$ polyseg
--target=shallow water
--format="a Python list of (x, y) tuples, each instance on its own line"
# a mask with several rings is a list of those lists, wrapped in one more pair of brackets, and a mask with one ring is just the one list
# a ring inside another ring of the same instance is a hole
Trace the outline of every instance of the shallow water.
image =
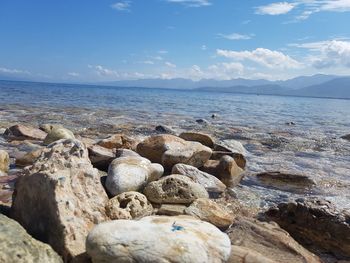
[[(241, 141), (247, 150), (248, 165), (247, 169), (250, 174), (267, 171), (284, 171), (307, 175), (317, 183), (313, 189), (304, 192), (280, 190), (262, 185), (254, 176), (246, 176), (240, 187), (233, 189), (234, 193), (249, 204), (262, 207), (291, 198), (308, 195), (319, 195), (332, 201), (340, 208), (350, 208), (350, 142), (340, 139), (340, 136), (350, 133), (350, 100), (248, 95), (224, 93), (132, 88), (117, 88), (92, 86), (14, 82), (0, 81), (0, 129), (18, 122), (36, 124), (51, 122), (63, 124), (77, 133), (94, 137), (100, 137), (122, 131), (139, 135), (153, 134), (155, 125), (162, 124), (170, 126), (179, 132), (186, 130), (196, 130), (205, 132), (220, 140), (235, 139)], [(204, 118), (209, 121), (209, 125), (201, 125), (194, 121), (199, 118)], [(213, 113), (219, 116), (214, 119), (210, 119)], [(296, 125), (285, 125), (293, 121)]]

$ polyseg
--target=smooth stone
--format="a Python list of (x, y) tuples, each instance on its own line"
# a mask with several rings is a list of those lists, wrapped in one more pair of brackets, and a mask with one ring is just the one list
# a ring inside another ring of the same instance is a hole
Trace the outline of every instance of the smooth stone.
[(54, 126), (50, 132), (49, 132), (44, 140), (44, 144), (47, 145), (48, 145), (56, 141), (63, 139), (75, 139), (75, 137), (73, 133), (69, 130), (65, 128), (57, 126)]
[(243, 145), (238, 141), (234, 140), (226, 140), (214, 145), (214, 150), (215, 154), (213, 159), (219, 159), (224, 155), (221, 153), (229, 153), (228, 155), (235, 159), (236, 162), (239, 167), (243, 169), (245, 168), (247, 162), (245, 157), (247, 154), (247, 152)]
[(85, 244), (86, 236), (94, 225), (108, 219), (105, 213), (105, 205), (109, 199), (100, 181), (98, 170), (93, 167), (88, 157), (88, 151), (84, 144), (76, 140), (61, 140), (49, 145), (37, 161), (30, 167), (24, 170), (25, 174), (17, 179), (10, 216), (20, 223), (32, 236), (48, 243), (62, 256), (65, 262), (78, 258), (85, 258)]
[(7, 173), (9, 169), (10, 161), (9, 155), (6, 151), (2, 150), (0, 150), (0, 172)]
[(137, 142), (135, 140), (130, 137), (127, 136), (122, 134), (117, 134), (113, 135), (104, 139), (100, 140), (97, 144), (103, 147), (110, 149), (121, 149), (119, 148), (128, 149), (133, 149), (137, 146), (135, 145)]
[(173, 166), (172, 170), (172, 174), (180, 174), (186, 176), (190, 178), (195, 182), (200, 184), (205, 187), (211, 197), (216, 197), (225, 191), (226, 187), (224, 183), (222, 183), (219, 179), (212, 175), (199, 170), (199, 169), (189, 165), (183, 164), (177, 164)]
[(155, 131), (156, 131), (163, 134), (170, 134), (175, 135), (176, 133), (171, 127), (164, 125), (159, 125), (155, 127)]
[(214, 146), (214, 141), (209, 135), (201, 133), (195, 132), (184, 132), (179, 135), (179, 137), (187, 141), (195, 141), (200, 143), (210, 148), (213, 148)]
[(157, 215), (175, 216), (182, 215), (186, 214), (185, 213), (185, 209), (187, 208), (187, 206), (179, 204), (162, 204), (159, 209), (158, 207)]
[(225, 229), (229, 227), (232, 223), (234, 219), (234, 215), (229, 213), (224, 207), (217, 203), (209, 199), (199, 198), (192, 203), (189, 207), (184, 210), (187, 215), (193, 216), (204, 221), (206, 221), (216, 226), (221, 229)]
[[(236, 261), (227, 261), (230, 263), (243, 262), (260, 263), (264, 262), (269, 263), (273, 262), (280, 263), (290, 262), (297, 263), (321, 263), (321, 260), (315, 255), (304, 248), (290, 236), (287, 232), (283, 230), (276, 224), (267, 223), (244, 217), (237, 217), (231, 227), (226, 232), (229, 236), (233, 246), (231, 254), (231, 259), (239, 259)], [(247, 257), (251, 261), (244, 261)], [(235, 248), (239, 247), (236, 251)]]
[(151, 215), (153, 211), (153, 208), (151, 204), (143, 194), (136, 192), (126, 192), (116, 196), (109, 200), (106, 206), (106, 212), (110, 219), (114, 220), (119, 219), (136, 219)]
[(0, 215), (0, 262), (13, 263), (41, 262), (50, 263), (63, 263), (62, 259), (58, 255), (50, 246), (46, 244), (36, 240), (30, 236), (22, 226), (15, 221), (1, 214)]
[(202, 263), (206, 262), (211, 263), (224, 263), (230, 257), (231, 247), (230, 241), (226, 234), (222, 232), (214, 226), (210, 224), (191, 217), (181, 216), (172, 217), (164, 216), (149, 216), (138, 221), (128, 220), (119, 220), (103, 223), (95, 227), (90, 233), (87, 239), (86, 244), (87, 252), (91, 257), (93, 263), (105, 263), (109, 262), (128, 263), (132, 262), (155, 263)]
[(129, 156), (115, 159), (110, 165), (108, 171), (108, 175), (106, 181), (106, 187), (110, 194), (114, 196), (120, 194), (124, 192), (135, 191), (142, 191), (146, 184), (155, 180), (157, 180), (163, 175), (164, 171), (163, 167), (161, 165), (154, 163), (145, 158), (137, 156)]
[(197, 167), (201, 167), (210, 157), (212, 153), (211, 149), (197, 142), (192, 142), (186, 141), (178, 137), (171, 135), (158, 135), (149, 137), (137, 146), (137, 152), (142, 156), (152, 161), (153, 162), (162, 164), (166, 171), (170, 171), (175, 164), (180, 163), (188, 164)]
[(23, 167), (25, 167), (34, 164), (35, 162), (40, 156), (44, 150), (42, 149), (44, 148), (38, 148), (40, 149), (36, 149), (27, 153), (22, 156), (20, 156), (15, 160), (16, 166)]
[(177, 174), (163, 177), (157, 181), (152, 182), (147, 185), (144, 190), (144, 193), (149, 200), (154, 203), (158, 203), (163, 204), (163, 203), (176, 204), (190, 204), (195, 200), (199, 198), (207, 198), (209, 197), (207, 192), (203, 186), (195, 182), (188, 177), (181, 175), (175, 175)]
[(117, 158), (124, 157), (141, 157), (140, 155), (132, 150), (128, 149), (117, 149), (116, 152), (116, 156)]
[(4, 133), (4, 137), (9, 140), (16, 140), (20, 141), (25, 140), (40, 140), (40, 141), (44, 140), (47, 135), (48, 134), (39, 129), (32, 127), (26, 126), (19, 124), (6, 129)]
[(116, 158), (116, 154), (115, 153), (112, 149), (108, 149), (98, 145), (92, 145), (88, 147), (89, 154), (89, 158), (94, 167), (104, 171), (107, 171), (109, 166), (114, 159)]

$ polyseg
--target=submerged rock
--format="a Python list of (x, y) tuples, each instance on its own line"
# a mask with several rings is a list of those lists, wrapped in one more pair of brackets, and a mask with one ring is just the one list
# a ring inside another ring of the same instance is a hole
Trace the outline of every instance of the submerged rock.
[(195, 132), (184, 132), (179, 135), (179, 137), (187, 141), (195, 141), (200, 143), (210, 148), (213, 148), (214, 146), (214, 141), (209, 135), (201, 133)]
[(58, 126), (54, 126), (47, 135), (44, 141), (44, 145), (48, 145), (56, 141), (63, 139), (75, 139), (75, 137), (73, 133), (69, 130), (65, 128)]
[(201, 263), (205, 262), (216, 263), (224, 263), (230, 257), (231, 246), (229, 238), (217, 228), (210, 224), (191, 217), (179, 216), (175, 217), (159, 216), (146, 217), (138, 221), (124, 220), (120, 220), (103, 223), (95, 227), (90, 233), (87, 239), (86, 244), (87, 252), (91, 257), (93, 262), (114, 262), (123, 263), (132, 262), (155, 263)]
[(9, 155), (6, 151), (0, 150), (0, 172), (7, 173), (9, 169), (10, 161)]
[(17, 141), (26, 140), (44, 140), (47, 135), (47, 133), (39, 129), (33, 127), (25, 126), (20, 124), (9, 127), (4, 133), (4, 137), (9, 140), (19, 140)]
[(13, 263), (41, 262), (50, 263), (63, 263), (62, 259), (58, 255), (50, 246), (41, 242), (36, 240), (29, 235), (22, 226), (15, 221), (1, 214), (0, 215), (0, 262)]
[(31, 235), (49, 244), (67, 261), (77, 257), (84, 257), (85, 249), (85, 240), (88, 233), (93, 226), (107, 219), (105, 212), (105, 205), (108, 200), (107, 196), (100, 182), (100, 177), (97, 170), (92, 167), (88, 157), (88, 152), (86, 148), (80, 141), (74, 140), (60, 140), (50, 145), (33, 165), (33, 166), (26, 170), (25, 175), (18, 178), (13, 197), (13, 204), (11, 210), (11, 217), (18, 221)]

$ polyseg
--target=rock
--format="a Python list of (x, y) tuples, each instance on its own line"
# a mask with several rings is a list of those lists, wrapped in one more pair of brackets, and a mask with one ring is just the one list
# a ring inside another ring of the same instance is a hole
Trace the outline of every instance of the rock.
[(116, 152), (116, 156), (117, 158), (124, 157), (142, 157), (139, 154), (131, 150), (127, 149), (117, 149)]
[(160, 180), (149, 183), (144, 189), (144, 193), (151, 202), (163, 204), (163, 203), (176, 204), (190, 204), (195, 200), (199, 198), (207, 198), (209, 197), (207, 192), (203, 186), (193, 181), (189, 178), (185, 176), (181, 175), (172, 175), (161, 178)]
[(44, 140), (47, 134), (43, 131), (39, 129), (19, 124), (17, 125), (12, 126), (6, 130), (4, 134), (4, 137), (9, 140), (19, 140), (17, 141), (26, 140)]
[(346, 135), (345, 135), (341, 137), (342, 139), (350, 141), (350, 134)]
[(135, 219), (140, 218), (151, 215), (153, 211), (153, 207), (144, 195), (140, 193), (136, 192), (125, 192), (109, 200), (106, 206), (106, 212), (109, 217), (113, 220), (118, 219)]
[(114, 196), (120, 194), (124, 192), (135, 191), (142, 191), (146, 184), (155, 180), (159, 179), (163, 174), (164, 170), (162, 166), (158, 164), (152, 163), (147, 159), (142, 157), (135, 156), (130, 156), (128, 157), (123, 157), (115, 159), (110, 165), (108, 170), (108, 174), (106, 182), (106, 187), (110, 194)]
[(215, 176), (219, 179), (227, 186), (233, 187), (234, 186), (238, 185), (241, 180), (243, 177), (243, 173), (244, 171), (238, 166), (233, 158), (229, 156), (224, 156), (219, 160), (221, 161), (215, 160), (210, 160), (206, 162), (202, 168), (200, 168), (201, 170), (207, 173), (211, 174)]
[(296, 123), (292, 121), (290, 122), (286, 122), (285, 124), (289, 126), (295, 126), (296, 124)]
[(225, 140), (217, 144), (214, 145), (214, 152), (216, 152), (216, 158), (214, 159), (220, 159), (223, 155), (219, 153), (229, 153), (228, 155), (235, 159), (235, 160), (237, 164), (240, 168), (244, 169), (246, 165), (246, 160), (245, 156), (247, 155), (247, 152), (244, 147), (241, 143), (235, 140)]
[(54, 263), (59, 263), (63, 262), (56, 252), (48, 245), (34, 239), (29, 235), (27, 233), (23, 227), (15, 221), (1, 214), (0, 215), (0, 262), (13, 263), (41, 262)]
[(13, 204), (11, 210), (11, 217), (17, 221), (34, 237), (51, 245), (63, 258), (65, 262), (78, 257), (84, 258), (85, 248), (85, 240), (88, 233), (94, 225), (106, 220), (105, 208), (108, 198), (100, 181), (98, 170), (92, 167), (88, 157), (88, 152), (84, 144), (76, 140), (61, 140), (49, 145), (34, 165), (25, 170), (25, 174), (18, 178), (13, 197)]
[(127, 149), (135, 149), (136, 145), (136, 141), (133, 139), (129, 137), (122, 134), (116, 134), (104, 139), (99, 141), (98, 144), (99, 145), (106, 148), (111, 149), (118, 149), (122, 148)]
[(197, 142), (189, 142), (182, 139), (178, 137), (171, 135), (156, 135), (148, 138), (142, 142), (137, 146), (137, 152), (142, 156), (152, 161), (152, 162), (159, 163), (163, 165), (166, 171), (170, 171), (173, 166), (178, 163), (182, 163), (191, 165), (197, 167), (201, 167), (210, 157), (212, 152), (211, 149)]
[(159, 125), (155, 127), (155, 130), (160, 133), (165, 134), (170, 134), (175, 135), (176, 133), (173, 129), (168, 126), (164, 125)]
[(322, 248), (327, 252), (331, 252), (337, 256), (350, 258), (350, 213), (340, 211), (328, 201), (311, 198), (309, 199), (299, 199), (294, 202), (284, 203), (279, 204), (278, 207), (273, 207), (265, 213), (268, 219), (276, 222), (283, 228), (288, 231), (291, 235), (302, 243), (308, 245), (312, 244)]
[(230, 214), (224, 207), (209, 199), (199, 198), (192, 203), (189, 207), (184, 210), (187, 215), (193, 216), (204, 221), (206, 221), (218, 227), (218, 228), (225, 229), (229, 227), (232, 223), (234, 219), (234, 215)]
[(0, 136), (1, 136), (5, 133), (6, 129), (4, 128), (0, 128)]
[(172, 170), (172, 174), (180, 174), (186, 176), (190, 178), (195, 182), (201, 184), (208, 192), (210, 196), (215, 197), (219, 196), (221, 193), (225, 191), (226, 187), (219, 179), (212, 175), (201, 171), (198, 169), (192, 166), (183, 164), (178, 164), (174, 165)]
[(227, 232), (231, 240), (233, 247), (231, 259), (237, 259), (234, 261), (227, 261), (231, 263), (242, 262), (259, 263), (264, 262), (269, 263), (274, 262), (283, 263), (287, 262), (300, 263), (321, 263), (320, 259), (297, 243), (288, 233), (284, 231), (276, 224), (264, 223), (256, 220), (243, 217), (238, 217), (234, 222)]
[(115, 153), (112, 149), (108, 149), (98, 145), (93, 145), (88, 147), (89, 157), (90, 160), (94, 167), (104, 171), (107, 171), (109, 166), (114, 159), (116, 158), (116, 154)]
[(184, 205), (174, 204), (162, 204), (158, 210), (157, 213), (159, 215), (176, 216), (180, 215), (184, 215), (185, 213), (185, 209), (188, 208)]
[(65, 128), (58, 126), (54, 126), (50, 132), (47, 135), (44, 141), (44, 145), (48, 145), (56, 141), (63, 139), (75, 139), (75, 137), (73, 133), (69, 130)]
[(83, 137), (79, 135), (78, 135), (76, 136), (75, 136), (77, 140), (78, 140), (85, 144), (86, 147), (88, 148), (96, 144), (97, 142), (97, 140), (96, 139), (86, 138), (88, 137)]
[(48, 133), (49, 133), (54, 129), (65, 128), (62, 125), (58, 124), (43, 124), (39, 126), (39, 130), (40, 129), (45, 132)]
[(229, 238), (214, 226), (208, 223), (190, 217), (180, 216), (175, 217), (159, 216), (149, 216), (138, 221), (124, 220), (120, 220), (108, 222), (98, 225), (90, 232), (86, 243), (87, 251), (94, 263), (101, 262), (116, 262), (121, 263), (132, 262), (155, 263), (201, 263), (205, 262), (216, 263), (226, 262), (230, 255), (231, 247)]
[(201, 133), (191, 132), (184, 132), (179, 135), (179, 137), (187, 141), (195, 141), (200, 143), (210, 148), (213, 148), (214, 146), (214, 141), (209, 135)]
[(43, 148), (38, 148), (40, 149), (36, 149), (24, 155), (17, 158), (16, 159), (15, 164), (16, 162), (16, 166), (23, 167), (31, 165), (39, 158), (43, 151)]
[(9, 155), (6, 151), (0, 150), (0, 172), (7, 173), (9, 169), (10, 161)]
[(216, 114), (212, 114), (211, 117), (213, 119), (217, 118), (219, 116)]
[(197, 118), (196, 123), (205, 125), (209, 125), (210, 124), (209, 121), (208, 121), (205, 119), (198, 119)]
[(11, 207), (12, 201), (12, 197), (15, 183), (19, 175), (20, 174), (15, 174), (9, 175), (3, 174), (2, 175), (0, 171), (0, 213), (2, 213), (8, 215), (9, 209)]

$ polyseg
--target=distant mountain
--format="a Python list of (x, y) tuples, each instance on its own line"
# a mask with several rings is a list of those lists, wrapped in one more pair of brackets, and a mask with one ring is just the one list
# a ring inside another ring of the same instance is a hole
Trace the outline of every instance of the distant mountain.
[(278, 85), (272, 84), (265, 84), (267, 85), (249, 86), (235, 86), (231, 87), (215, 88), (209, 88), (211, 87), (203, 88), (199, 88), (196, 90), (205, 91), (226, 92), (230, 93), (234, 93), (255, 94), (263, 94), (268, 95), (266, 94), (273, 95), (282, 94), (287, 92), (288, 90)]
[(328, 75), (318, 74), (317, 75), (309, 76), (302, 76), (287, 80), (283, 81), (276, 81), (275, 84), (282, 86), (289, 89), (299, 89), (314, 85), (322, 84), (323, 83), (331, 80), (337, 78), (337, 76), (332, 75)]

